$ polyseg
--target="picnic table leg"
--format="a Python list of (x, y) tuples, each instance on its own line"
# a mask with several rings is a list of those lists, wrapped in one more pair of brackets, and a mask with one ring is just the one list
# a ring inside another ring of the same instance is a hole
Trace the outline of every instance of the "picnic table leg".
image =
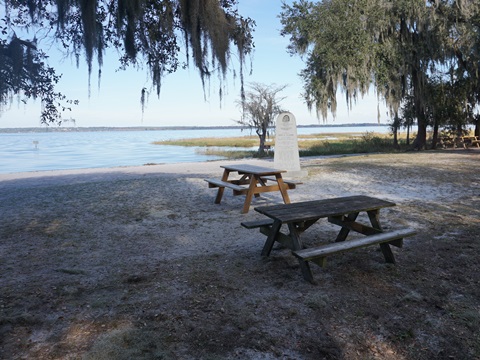
[(382, 231), (382, 229), (379, 218), (379, 210), (377, 209), (378, 210), (373, 210), (367, 211), (368, 216), (370, 220), (372, 227), (381, 231)]
[(277, 183), (279, 187), (279, 191), (280, 191), (285, 204), (290, 204), (290, 201), (289, 196), (287, 191), (287, 187), (283, 181), (282, 176), (281, 174), (277, 174), (275, 175)]
[[(215, 199), (215, 204), (220, 204), (224, 193), (225, 187), (218, 187), (217, 195)], [(230, 171), (226, 169), (225, 169), (222, 176), (221, 181), (225, 181), (225, 183), (228, 179)]]
[[(395, 264), (395, 258), (393, 253), (388, 243), (381, 243), (380, 246), (381, 251), (384, 256), (386, 262), (389, 263)], [(369, 218), (373, 228), (383, 231), (379, 220), (379, 210), (372, 210), (367, 212)]]
[(250, 206), (252, 198), (254, 194), (257, 182), (257, 180), (255, 176), (251, 176), (250, 180), (250, 184), (248, 190), (246, 194), (244, 205), (242, 211), (242, 213), (248, 213)]
[[(301, 241), (296, 227), (294, 223), (289, 223), (288, 226), (293, 245), (294, 250), (299, 250), (303, 249), (303, 246)], [(301, 259), (299, 259), (299, 263), (302, 274), (305, 280), (311, 283), (314, 283), (313, 274), (312, 274), (310, 266), (308, 262)]]
[[(257, 183), (261, 185), (259, 186), (266, 186), (265, 182), (263, 180), (260, 176), (257, 176), (255, 179), (256, 183), (255, 185), (256, 187)], [(256, 198), (260, 197), (260, 193), (254, 193), (254, 195)]]
[[(348, 235), (350, 231), (351, 230), (345, 227), (342, 227), (335, 241), (336, 242), (338, 242), (345, 241), (345, 240)], [(346, 218), (346, 221), (350, 222), (354, 222), (358, 216), (359, 215), (358, 211), (357, 213), (353, 213), (349, 214)]]
[(282, 224), (281, 223), (280, 221), (274, 221), (270, 229), (269, 235), (268, 236), (261, 253), (262, 256), (269, 256), (273, 246), (276, 240)]

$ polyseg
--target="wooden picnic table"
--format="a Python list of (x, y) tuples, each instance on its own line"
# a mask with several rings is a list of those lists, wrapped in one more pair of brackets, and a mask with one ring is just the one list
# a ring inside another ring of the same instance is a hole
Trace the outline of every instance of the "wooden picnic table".
[[(258, 197), (260, 194), (265, 192), (280, 191), (285, 204), (291, 203), (286, 189), (295, 189), (299, 182), (291, 181), (287, 181), (282, 178), (282, 174), (287, 171), (278, 169), (246, 164), (234, 164), (232, 165), (223, 165), (220, 167), (224, 169), (221, 179), (205, 179), (208, 183), (210, 188), (218, 188), (217, 194), (215, 200), (215, 204), (220, 204), (222, 198), (226, 187), (233, 189), (233, 195), (245, 195), (245, 201), (242, 209), (242, 213), (248, 213), (253, 196)], [(230, 178), (231, 173), (238, 173), (239, 177), (234, 179)]]
[[(249, 228), (258, 227), (267, 238), (262, 250), (262, 256), (269, 256), (275, 241), (293, 250), (294, 255), (298, 258), (303, 275), (306, 280), (313, 283), (313, 276), (309, 264), (310, 260), (322, 266), (326, 266), (326, 257), (333, 254), (375, 244), (379, 244), (386, 261), (390, 263), (395, 263), (395, 259), (389, 245), (402, 247), (402, 238), (416, 234), (414, 230), (406, 229), (383, 232), (380, 222), (380, 209), (395, 206), (393, 202), (367, 196), (350, 196), (323, 200), (300, 202), (291, 204), (256, 207), (256, 211), (269, 217), (260, 221), (243, 222), (242, 226)], [(301, 240), (301, 234), (322, 218), (326, 218), (330, 222), (341, 227), (334, 243), (327, 243), (314, 248), (305, 249)], [(370, 222), (370, 226), (356, 221), (360, 212), (366, 212)], [(350, 230), (367, 236), (346, 241)], [(288, 234), (281, 232), (282, 224), (289, 228)]]

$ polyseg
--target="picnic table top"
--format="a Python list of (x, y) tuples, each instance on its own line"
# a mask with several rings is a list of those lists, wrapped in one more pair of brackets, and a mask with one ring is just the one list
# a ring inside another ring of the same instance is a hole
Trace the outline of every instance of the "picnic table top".
[(254, 165), (246, 164), (233, 164), (231, 165), (223, 165), (220, 167), (230, 171), (236, 171), (242, 174), (250, 174), (264, 176), (271, 175), (275, 175), (281, 173), (286, 172), (286, 170), (277, 169), (266, 167)]
[(284, 204), (269, 206), (256, 207), (254, 210), (282, 223), (287, 223), (312, 220), (325, 217), (345, 215), (346, 214), (365, 211), (376, 210), (381, 208), (395, 206), (396, 204), (392, 202), (368, 196), (359, 195), (361, 196), (353, 196), (319, 200), (299, 202), (288, 204)]

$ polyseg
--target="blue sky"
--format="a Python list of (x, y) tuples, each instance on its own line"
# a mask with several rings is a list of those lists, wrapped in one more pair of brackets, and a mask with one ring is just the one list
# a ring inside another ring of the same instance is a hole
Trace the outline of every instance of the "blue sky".
[[(70, 114), (78, 127), (103, 126), (222, 126), (235, 125), (235, 120), (240, 119), (240, 112), (235, 103), (239, 97), (240, 81), (230, 75), (227, 80), (227, 93), (221, 102), (218, 96), (218, 84), (213, 76), (207, 90), (207, 101), (204, 100), (204, 93), (199, 76), (194, 68), (179, 71), (164, 77), (160, 98), (152, 90), (143, 117), (140, 104), (140, 92), (142, 88), (150, 86), (147, 71), (115, 71), (118, 67), (118, 57), (113, 54), (107, 54), (103, 65), (100, 89), (97, 85), (97, 76), (98, 68), (94, 68), (91, 79), (90, 96), (88, 89), (88, 74), (84, 62), (77, 68), (74, 60), (61, 58), (60, 54), (53, 50), (49, 53), (51, 57), (50, 65), (55, 67), (63, 76), (57, 88), (69, 97), (81, 101)], [(245, 83), (256, 82), (266, 84), (289, 85), (280, 95), (287, 97), (282, 103), (283, 107), (294, 114), (299, 125), (324, 123), (314, 113), (310, 113), (301, 97), (302, 89), (302, 82), (298, 75), (304, 65), (302, 60), (299, 56), (291, 57), (286, 50), (289, 40), (280, 36), (280, 21), (278, 17), (281, 10), (282, 0), (239, 0), (239, 10), (242, 15), (251, 17), (256, 21), (255, 42), (255, 51), (252, 58), (252, 75), (246, 70)], [(377, 101), (373, 91), (368, 97), (359, 101), (349, 112), (342, 98), (338, 99), (339, 106), (336, 119), (329, 115), (326, 124), (377, 122)], [(14, 103), (9, 110), (0, 115), (0, 127), (39, 127), (40, 101), (31, 101), (26, 105)], [(387, 123), (389, 119), (382, 104), (381, 109), (381, 123)], [(65, 122), (63, 126), (69, 126), (73, 123)]]

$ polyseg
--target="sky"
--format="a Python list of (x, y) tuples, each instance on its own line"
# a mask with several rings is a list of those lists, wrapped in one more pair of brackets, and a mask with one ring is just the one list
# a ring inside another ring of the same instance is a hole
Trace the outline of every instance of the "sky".
[[(214, 75), (205, 91), (207, 99), (198, 74), (193, 67), (168, 75), (163, 79), (160, 97), (152, 90), (143, 114), (141, 109), (140, 100), (141, 89), (145, 87), (150, 88), (148, 72), (131, 69), (124, 71), (118, 71), (119, 63), (115, 53), (106, 54), (99, 87), (97, 78), (98, 68), (94, 65), (89, 86), (88, 71), (84, 61), (77, 67), (74, 59), (66, 59), (53, 48), (47, 53), (50, 57), (49, 65), (63, 75), (57, 88), (69, 98), (79, 100), (79, 105), (73, 107), (73, 111), (64, 116), (63, 126), (96, 127), (215, 126), (228, 126), (237, 125), (236, 121), (240, 119), (241, 114), (237, 104), (240, 92), (240, 80), (231, 74), (227, 78), (227, 94), (220, 100), (218, 94), (218, 84)], [(280, 35), (281, 26), (279, 17), (282, 1), (278, 0), (239, 0), (239, 13), (246, 17), (250, 17), (257, 22), (254, 34), (255, 50), (251, 58), (252, 68), (248, 64), (245, 74), (245, 84), (256, 82), (268, 85), (274, 84), (288, 87), (278, 95), (286, 98), (280, 104), (295, 116), (298, 125), (322, 124), (377, 123), (377, 100), (373, 90), (367, 97), (360, 99), (352, 109), (348, 109), (344, 100), (339, 93), (337, 114), (335, 120), (329, 113), (328, 120), (318, 119), (315, 112), (310, 112), (301, 96), (303, 84), (298, 74), (304, 67), (304, 61), (298, 56), (292, 56), (287, 52), (288, 40)], [(0, 114), (0, 128), (41, 127), (39, 118), (41, 107), (40, 101), (31, 100), (26, 104), (14, 102), (7, 111)], [(384, 105), (380, 104), (380, 123), (388, 123), (389, 119)], [(287, 0), (288, 5), (294, 1)]]

